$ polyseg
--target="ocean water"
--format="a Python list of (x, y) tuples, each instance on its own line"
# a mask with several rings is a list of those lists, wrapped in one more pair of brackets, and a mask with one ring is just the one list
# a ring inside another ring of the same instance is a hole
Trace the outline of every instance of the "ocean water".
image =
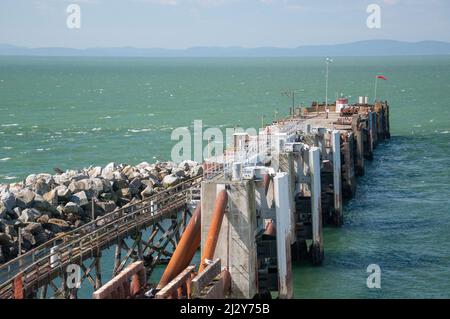
[[(297, 91), (296, 103), (308, 105), (313, 100), (323, 101), (325, 93), (324, 73), (325, 65), (322, 58), (194, 59), (71, 58), (0, 57), (0, 183), (8, 183), (21, 180), (31, 173), (52, 172), (54, 167), (65, 169), (106, 164), (111, 161), (133, 163), (170, 159), (171, 150), (176, 141), (171, 141), (172, 129), (179, 127), (192, 127), (193, 120), (202, 120), (204, 127), (259, 127), (262, 115), (268, 123), (278, 114), (287, 114), (291, 101), (280, 93), (290, 88)], [(450, 297), (450, 133), (450, 57), (431, 57), (337, 58), (330, 68), (329, 96), (333, 98), (343, 93), (354, 100), (361, 95), (374, 96), (374, 75), (381, 72), (390, 79), (379, 82), (378, 97), (389, 100), (391, 107), (391, 140), (379, 146), (373, 162), (367, 165), (366, 175), (359, 180), (356, 197), (345, 205), (345, 224), (341, 229), (325, 228), (325, 259), (323, 267), (312, 267), (307, 264), (294, 265), (295, 297), (300, 298), (427, 298)], [(381, 289), (368, 289), (366, 267), (377, 263), (381, 268)]]

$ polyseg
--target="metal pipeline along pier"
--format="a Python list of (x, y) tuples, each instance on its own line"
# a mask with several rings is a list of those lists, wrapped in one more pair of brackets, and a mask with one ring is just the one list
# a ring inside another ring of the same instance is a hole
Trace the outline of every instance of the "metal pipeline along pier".
[[(388, 102), (376, 102), (375, 104), (361, 103), (351, 105), (337, 103), (329, 106), (314, 104), (310, 107), (291, 109), (290, 115), (261, 129), (257, 135), (235, 132), (232, 146), (221, 154), (204, 160), (202, 174), (139, 202), (108, 214), (48, 242), (0, 266), (0, 299), (47, 298), (77, 298), (77, 293), (85, 285), (91, 285), (93, 299), (125, 298), (178, 299), (265, 298), (269, 297), (293, 298), (292, 262), (307, 259), (319, 267), (326, 255), (322, 230), (324, 226), (340, 227), (343, 223), (343, 200), (353, 197), (356, 189), (356, 177), (364, 175), (365, 161), (372, 159), (378, 143), (390, 137)], [(101, 262), (104, 249), (115, 248), (112, 280), (103, 283)], [(151, 282), (156, 268), (163, 263), (167, 265), (157, 282)], [(67, 270), (77, 264), (80, 273), (74, 284)], [(193, 259), (200, 249), (200, 265), (194, 265)]]

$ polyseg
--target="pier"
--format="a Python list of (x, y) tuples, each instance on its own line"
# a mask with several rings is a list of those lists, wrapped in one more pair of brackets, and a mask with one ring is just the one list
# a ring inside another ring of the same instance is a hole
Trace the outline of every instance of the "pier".
[[(367, 103), (364, 99), (351, 106), (346, 100), (340, 99), (333, 105), (313, 103), (311, 107), (292, 108), (289, 115), (264, 127), (255, 135), (235, 133), (232, 145), (221, 154), (205, 159), (202, 174), (185, 181), (143, 200), (102, 216), (72, 231), (66, 233), (0, 266), (0, 299), (42, 298), (77, 298), (77, 292), (82, 285), (92, 285), (94, 299), (121, 298), (262, 298), (272, 296), (285, 299), (293, 298), (292, 263), (308, 259), (314, 266), (320, 266), (326, 256), (326, 243), (323, 237), (323, 227), (342, 227), (344, 219), (344, 202), (354, 196), (357, 186), (357, 177), (365, 174), (365, 163), (376, 156), (375, 150), (379, 143), (390, 138), (389, 102)], [(102, 281), (101, 259), (103, 250), (115, 246), (113, 278), (107, 282)], [(81, 272), (77, 286), (70, 285), (68, 268), (77, 264)], [(158, 282), (149, 282), (153, 271), (160, 264), (168, 265)], [(199, 252), (201, 257), (199, 265), (192, 265), (193, 256)]]

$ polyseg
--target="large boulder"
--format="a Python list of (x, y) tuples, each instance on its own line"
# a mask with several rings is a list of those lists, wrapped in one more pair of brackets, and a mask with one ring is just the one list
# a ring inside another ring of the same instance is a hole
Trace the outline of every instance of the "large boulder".
[(124, 167), (121, 172), (128, 178), (126, 179), (130, 179), (130, 175), (134, 173), (136, 170), (135, 168), (129, 165), (128, 165)]
[(157, 185), (158, 181), (156, 181), (150, 178), (146, 179), (141, 180), (141, 184), (142, 183), (144, 187), (149, 187), (147, 186), (153, 187), (156, 183)]
[(27, 188), (26, 188), (22, 190), (16, 195), (16, 202), (17, 206), (23, 209), (30, 207), (36, 195), (34, 192)]
[(17, 237), (18, 235), (17, 231), (13, 225), (5, 225), (3, 232), (12, 238)]
[(33, 201), (31, 205), (32, 207), (37, 209), (41, 211), (51, 211), (55, 208), (40, 195), (36, 194)]
[(88, 205), (89, 203), (88, 197), (85, 191), (81, 191), (74, 194), (70, 197), (70, 201), (76, 204), (81, 207), (84, 207)]
[(36, 174), (32, 174), (28, 176), (25, 179), (25, 186), (30, 187), (31, 187), (35, 184), (37, 179), (37, 175)]
[(34, 187), (33, 188), (36, 194), (43, 195), (51, 190), (49, 185), (44, 178), (39, 178), (34, 185)]
[(14, 242), (13, 238), (9, 235), (5, 233), (0, 233), (0, 245), (3, 246), (10, 246), (14, 244)]
[(54, 191), (56, 191), (56, 194), (58, 198), (58, 201), (67, 201), (70, 197), (72, 194), (68, 187), (64, 185), (60, 185), (55, 188)]
[(191, 177), (195, 177), (203, 174), (203, 166), (201, 165), (197, 165), (195, 166), (190, 169), (189, 176)]
[(112, 162), (108, 164), (102, 169), (102, 173), (101, 176), (106, 179), (109, 180), (113, 180), (114, 178), (114, 172), (117, 166), (117, 164), (113, 162)]
[(90, 180), (88, 179), (85, 179), (77, 181), (73, 180), (72, 180), (68, 187), (68, 188), (72, 194), (78, 193), (78, 192), (82, 191), (89, 190), (90, 186)]
[(143, 198), (147, 198), (151, 196), (155, 193), (153, 186), (150, 186), (150, 185), (146, 187), (141, 193), (141, 197)]
[(15, 194), (9, 191), (6, 191), (1, 194), (1, 202), (3, 202), (3, 204), (7, 211), (12, 211), (16, 205), (16, 199)]
[(42, 215), (37, 209), (31, 208), (27, 208), (23, 210), (22, 211), (18, 219), (20, 221), (24, 223), (27, 223), (34, 222)]
[(54, 206), (57, 206), (58, 204), (58, 195), (57, 190), (54, 189), (46, 193), (42, 196), (45, 201)]
[(40, 223), (33, 222), (29, 222), (26, 227), (23, 228), (23, 232), (28, 232), (34, 235), (37, 234), (44, 232), (44, 229)]
[(135, 195), (139, 193), (141, 188), (143, 185), (140, 179), (138, 178), (134, 178), (129, 184), (129, 188), (132, 195)]
[(40, 217), (38, 217), (36, 221), (41, 224), (46, 224), (48, 221), (50, 217), (48, 216), (50, 215), (45, 214), (41, 215)]
[(109, 183), (105, 180), (100, 178), (92, 178), (90, 181), (90, 190), (91, 190), (97, 195), (98, 195), (104, 192), (109, 191), (111, 187)]
[(188, 171), (193, 167), (198, 165), (197, 162), (190, 160), (184, 160), (178, 164), (178, 168), (180, 168), (186, 171)]
[(129, 188), (121, 188), (123, 189), (119, 189), (116, 193), (118, 194), (119, 198), (122, 198), (131, 199), (131, 195), (132, 195)]
[(70, 183), (72, 179), (72, 177), (69, 172), (65, 172), (65, 173), (58, 175), (55, 176), (54, 179), (57, 184), (60, 185), (68, 186)]
[(15, 207), (12, 211), (8, 212), (8, 216), (9, 215), (11, 219), (15, 220), (16, 219), (21, 215), (22, 209), (18, 207)]
[(114, 201), (110, 200), (109, 201), (99, 202), (97, 202), (97, 205), (102, 209), (105, 214), (112, 212), (117, 208), (117, 206)]
[(116, 175), (113, 182), (113, 189), (116, 191), (124, 188), (128, 188), (129, 183), (126, 177), (121, 175), (122, 174), (118, 175), (116, 173), (117, 177)]
[(178, 176), (172, 175), (168, 175), (166, 176), (165, 176), (162, 182), (164, 188), (167, 188), (172, 187), (179, 183), (180, 182), (180, 178)]
[(172, 171), (172, 175), (174, 175), (181, 178), (184, 178), (186, 174), (185, 175), (185, 170), (181, 168), (174, 168)]
[(56, 225), (62, 229), (66, 229), (70, 227), (70, 225), (65, 221), (61, 219), (60, 219), (53, 218), (49, 219), (47, 223)]
[(145, 162), (142, 162), (137, 165), (136, 164), (136, 168), (142, 170), (140, 169), (147, 170), (149, 168), (150, 168), (151, 165), (147, 162), (143, 161)]
[(44, 226), (44, 228), (55, 234), (66, 231), (70, 229), (70, 227), (69, 223), (63, 220), (59, 219), (56, 219), (52, 218), (54, 219), (49, 219), (47, 223)]
[(96, 178), (101, 176), (102, 174), (102, 169), (103, 171), (102, 167), (98, 166), (96, 167), (90, 168), (88, 171), (88, 175), (92, 178)]
[(33, 246), (37, 246), (42, 244), (46, 242), (49, 238), (49, 237), (40, 223), (29, 223), (24, 229), (23, 227), (22, 235), (23, 239), (27, 241)]
[(68, 202), (64, 207), (63, 212), (66, 214), (70, 214), (79, 215), (81, 210), (82, 210), (76, 203), (72, 202)]
[(6, 208), (3, 202), (0, 201), (0, 219), (2, 219), (6, 217), (7, 215), (8, 210)]

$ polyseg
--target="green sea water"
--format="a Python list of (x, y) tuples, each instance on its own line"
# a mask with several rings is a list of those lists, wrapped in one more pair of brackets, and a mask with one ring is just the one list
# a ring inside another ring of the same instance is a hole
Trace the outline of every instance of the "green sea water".
[[(325, 91), (325, 64), (322, 58), (194, 59), (58, 58), (0, 57), (0, 183), (8, 183), (21, 180), (31, 173), (52, 172), (54, 167), (65, 169), (106, 164), (111, 161), (135, 164), (170, 159), (170, 151), (175, 142), (170, 139), (172, 129), (192, 125), (195, 119), (203, 120), (204, 127), (259, 127), (263, 115), (267, 122), (273, 119), (275, 109), (280, 114), (287, 114), (291, 101), (280, 93), (290, 88), (297, 91), (296, 103), (308, 105), (312, 100), (324, 101)], [(450, 297), (450, 57), (430, 57), (337, 58), (330, 68), (329, 97), (344, 94), (354, 101), (361, 95), (374, 96), (374, 75), (381, 72), (390, 79), (379, 83), (378, 96), (390, 101), (392, 140), (377, 147), (374, 162), (367, 164), (366, 175), (359, 180), (356, 197), (345, 205), (345, 224), (341, 229), (325, 228), (325, 259), (323, 267), (312, 267), (307, 264), (294, 265), (295, 297), (300, 298), (425, 298)], [(366, 266), (377, 263), (381, 268), (381, 289), (368, 289), (366, 285)], [(111, 263), (106, 257), (103, 262), (107, 269)], [(90, 294), (86, 290), (82, 295), (86, 297)]]

